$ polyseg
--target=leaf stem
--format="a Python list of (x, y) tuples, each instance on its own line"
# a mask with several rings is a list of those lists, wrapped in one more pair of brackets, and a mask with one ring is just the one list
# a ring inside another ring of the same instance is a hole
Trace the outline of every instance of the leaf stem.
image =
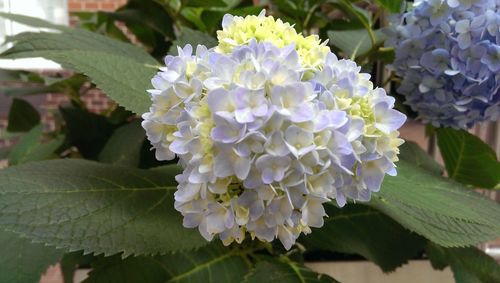
[(313, 13), (314, 13), (319, 6), (319, 5), (317, 2), (316, 4), (312, 6), (312, 7), (309, 11), (303, 23), (303, 30), (307, 30), (309, 34), (308, 26)]
[(375, 34), (374, 34), (370, 24), (367, 20), (367, 19), (362, 16), (359, 12), (354, 9), (351, 3), (346, 0), (342, 0), (342, 2), (348, 10), (358, 18), (366, 30), (369, 36), (372, 46), (375, 46), (376, 44), (376, 39)]

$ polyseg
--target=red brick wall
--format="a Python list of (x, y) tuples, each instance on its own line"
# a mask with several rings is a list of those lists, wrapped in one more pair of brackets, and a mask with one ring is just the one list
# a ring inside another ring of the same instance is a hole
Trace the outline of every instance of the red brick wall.
[(68, 0), (68, 9), (70, 12), (85, 11), (100, 11), (98, 10), (107, 11), (113, 11), (123, 5), (128, 1), (125, 0)]

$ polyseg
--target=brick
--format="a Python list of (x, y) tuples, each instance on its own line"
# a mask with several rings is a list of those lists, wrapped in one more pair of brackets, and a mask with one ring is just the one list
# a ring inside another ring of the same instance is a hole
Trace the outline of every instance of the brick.
[(119, 5), (118, 4), (120, 3), (112, 2), (105, 2), (101, 3), (100, 1), (99, 6), (99, 10), (113, 11), (117, 9)]
[(70, 12), (75, 11), (80, 11), (84, 8), (83, 7), (82, 3), (75, 1), (69, 1), (68, 5), (68, 9)]
[(85, 2), (84, 5), (84, 9), (88, 11), (94, 11), (98, 10), (99, 7), (97, 2)]

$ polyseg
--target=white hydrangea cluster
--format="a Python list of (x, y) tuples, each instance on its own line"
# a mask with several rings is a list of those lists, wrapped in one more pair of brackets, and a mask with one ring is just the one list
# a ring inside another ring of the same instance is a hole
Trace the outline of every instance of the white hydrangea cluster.
[(212, 240), (216, 235), (227, 245), (234, 241), (241, 243), (248, 232), (252, 238), (268, 241), (278, 238), (289, 250), (301, 233), (309, 233), (311, 227), (321, 227), (326, 214), (322, 204), (333, 198), (342, 207), (348, 198), (365, 201), (369, 200), (371, 192), (378, 191), (385, 174), (394, 174), (400, 140), (397, 130), (405, 120), (405, 116), (393, 109), (394, 99), (387, 96), (383, 89), (374, 89), (368, 74), (360, 73), (360, 67), (350, 60), (338, 60), (332, 52), (325, 54), (323, 67), (305, 80), (304, 73), (311, 70), (302, 66), (299, 55), (293, 44), (280, 48), (269, 42), (252, 39), (245, 45), (236, 46), (228, 54), (198, 46), (194, 54), (190, 45), (178, 49), (179, 55), (165, 57), (166, 66), (152, 80), (154, 89), (150, 91), (153, 102), (149, 112), (143, 115), (143, 125), (159, 160), (169, 160), (177, 156), (184, 169), (176, 178), (179, 184), (175, 197), (175, 208), (184, 215), (184, 227), (197, 228), (206, 240)]

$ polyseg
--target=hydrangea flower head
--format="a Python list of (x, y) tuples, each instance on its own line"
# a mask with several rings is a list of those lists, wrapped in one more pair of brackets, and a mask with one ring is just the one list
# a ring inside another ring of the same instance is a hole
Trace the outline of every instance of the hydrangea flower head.
[(406, 101), (424, 122), (429, 122), (436, 126), (444, 126), (458, 128), (470, 128), (477, 122), (499, 119), (500, 112), (500, 0), (423, 0), (415, 2), (415, 8), (401, 17), (398, 24), (389, 30), (390, 38), (385, 44), (396, 47), (396, 56), (393, 67), (398, 75), (402, 77), (402, 82), (397, 91), (406, 96)]
[(248, 44), (253, 38), (259, 42), (264, 41), (273, 43), (277, 47), (283, 47), (294, 44), (297, 52), (299, 55), (299, 59), (303, 67), (316, 68), (320, 67), (324, 57), (329, 50), (326, 41), (322, 43), (317, 35), (310, 35), (306, 37), (299, 33), (288, 23), (284, 22), (280, 19), (275, 19), (271, 16), (265, 16), (265, 9), (258, 16), (252, 15), (244, 17), (226, 14), (223, 19), (222, 26), (222, 30), (217, 31), (217, 36), (219, 43), (215, 50), (222, 53), (230, 53), (234, 47)]
[(159, 160), (169, 160), (177, 156), (184, 171), (175, 178), (179, 184), (175, 196), (175, 207), (184, 217), (183, 226), (197, 229), (205, 239), (212, 240), (216, 235), (225, 245), (235, 241), (241, 243), (246, 235), (266, 242), (277, 238), (289, 250), (301, 233), (311, 233), (311, 227), (321, 227), (326, 215), (323, 204), (333, 199), (342, 207), (348, 199), (368, 201), (372, 192), (379, 190), (385, 174), (396, 174), (394, 162), (397, 161), (398, 147), (402, 142), (397, 130), (405, 120), (405, 116), (393, 109), (394, 99), (387, 96), (383, 89), (373, 87), (368, 74), (360, 73), (360, 67), (350, 60), (340, 60), (330, 51), (322, 58), (322, 68), (304, 76), (310, 69), (302, 65), (294, 44), (281, 47), (272, 42), (253, 38), (243, 45), (234, 46), (228, 54), (200, 46), (194, 51), (190, 45), (178, 49), (178, 56), (166, 56), (165, 65), (152, 80), (154, 89), (150, 90), (152, 105), (149, 112), (144, 114), (143, 126)]

